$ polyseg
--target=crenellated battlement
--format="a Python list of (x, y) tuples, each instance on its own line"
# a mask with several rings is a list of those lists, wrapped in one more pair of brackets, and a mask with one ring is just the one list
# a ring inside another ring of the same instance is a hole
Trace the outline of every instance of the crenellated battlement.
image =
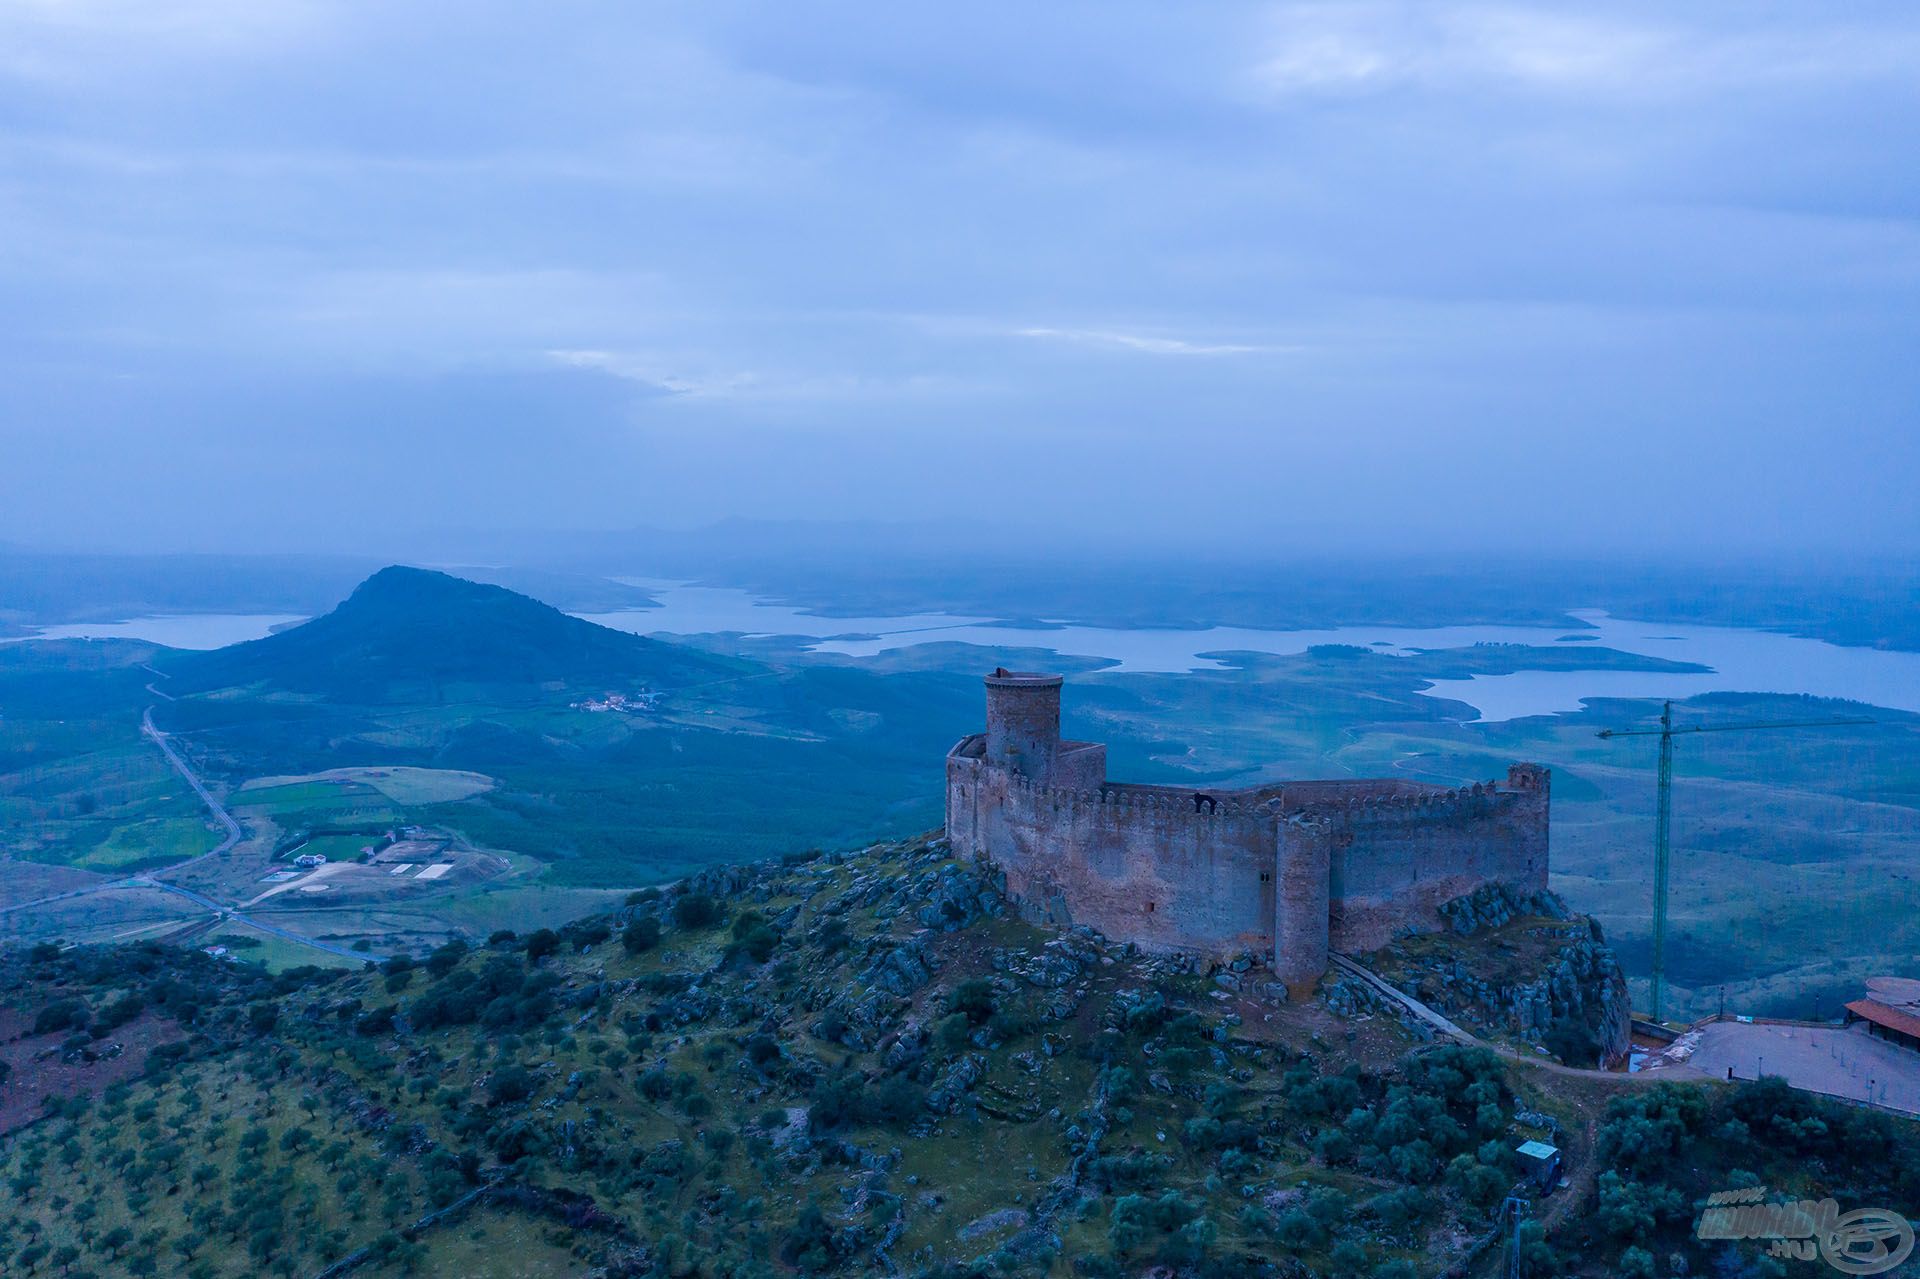
[[(1307, 813), (1334, 823), (1360, 824), (1409, 820), (1438, 820), (1489, 813), (1513, 795), (1534, 793), (1544, 789), (1547, 770), (1537, 765), (1516, 765), (1512, 773), (1526, 773), (1524, 786), (1503, 785), (1496, 779), (1450, 787), (1434, 785), (1412, 793), (1378, 793), (1379, 780), (1357, 779), (1350, 783), (1350, 794), (1341, 795), (1339, 782), (1322, 782), (1312, 801), (1291, 805), (1271, 785), (1232, 791), (1215, 791), (1204, 788), (1111, 783), (1095, 788), (1072, 788), (1039, 781), (1020, 773), (1008, 772), (1006, 784), (1011, 794), (1055, 804), (1087, 804), (1206, 818), (1260, 816), (1281, 820)], [(965, 748), (977, 735), (958, 745), (950, 758), (965, 758)]]
[(1323, 810), (1331, 819), (1353, 826), (1370, 825), (1406, 821), (1434, 822), (1483, 816), (1498, 808), (1506, 798), (1494, 782), (1472, 784), (1415, 796), (1366, 797)]
[(1550, 772), (1537, 764), (1514, 764), (1505, 778), (1450, 787), (1398, 778), (1284, 782), (1231, 790), (1107, 781), (1103, 745), (1062, 740), (1058, 733), (1059, 677), (998, 671), (988, 681), (990, 732), (963, 738), (948, 755), (947, 828), (955, 848), (992, 861), (1006, 873), (1009, 891), (1029, 914), (1058, 923), (1087, 924), (1150, 949), (1230, 953), (1271, 947), (1276, 974), (1295, 992), (1310, 989), (1324, 969), (1329, 946), (1369, 950), (1404, 930), (1439, 926), (1438, 905), (1486, 883), (1503, 882), (1528, 891), (1546, 887)]

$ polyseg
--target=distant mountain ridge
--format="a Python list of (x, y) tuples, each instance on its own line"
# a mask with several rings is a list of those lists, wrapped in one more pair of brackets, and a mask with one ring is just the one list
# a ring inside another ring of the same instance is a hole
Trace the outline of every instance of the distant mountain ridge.
[(454, 685), (561, 685), (580, 688), (678, 687), (732, 676), (754, 669), (751, 664), (599, 626), (502, 587), (475, 582), (433, 570), (391, 565), (368, 577), (333, 611), (268, 637), (209, 652), (171, 654), (164, 663), (176, 689), (196, 690), (261, 685), (348, 702), (442, 701)]

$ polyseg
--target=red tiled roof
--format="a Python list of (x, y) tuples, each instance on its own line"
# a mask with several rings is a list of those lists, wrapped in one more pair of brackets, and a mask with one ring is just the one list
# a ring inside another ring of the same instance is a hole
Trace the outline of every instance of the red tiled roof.
[(1876, 1024), (1920, 1039), (1920, 1017), (1900, 1011), (1871, 999), (1860, 999), (1844, 1005), (1849, 1012)]

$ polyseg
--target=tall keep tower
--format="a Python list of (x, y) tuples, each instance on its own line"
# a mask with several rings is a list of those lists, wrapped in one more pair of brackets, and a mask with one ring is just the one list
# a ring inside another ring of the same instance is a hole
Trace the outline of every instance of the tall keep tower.
[(988, 764), (1025, 776), (1040, 785), (1052, 785), (1060, 743), (1060, 704), (1063, 679), (1060, 675), (1010, 672), (1001, 667), (985, 678), (987, 692), (985, 754)]

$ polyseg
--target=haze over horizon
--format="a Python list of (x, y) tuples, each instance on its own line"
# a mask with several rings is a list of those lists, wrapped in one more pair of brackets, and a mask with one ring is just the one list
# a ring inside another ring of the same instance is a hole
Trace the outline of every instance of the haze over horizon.
[(442, 7), (80, 0), (0, 6), (0, 379), (0, 541), (86, 548), (386, 552), (461, 530), (588, 530), (749, 518), (947, 522), (1098, 540), (1298, 551), (1920, 552), (1917, 342), (1920, 311), (1920, 15), (1904, 4), (1716, 6), (1428, 4), (977, 7), (941, 17), (868, 6), (463, 6), (456, 26)]

